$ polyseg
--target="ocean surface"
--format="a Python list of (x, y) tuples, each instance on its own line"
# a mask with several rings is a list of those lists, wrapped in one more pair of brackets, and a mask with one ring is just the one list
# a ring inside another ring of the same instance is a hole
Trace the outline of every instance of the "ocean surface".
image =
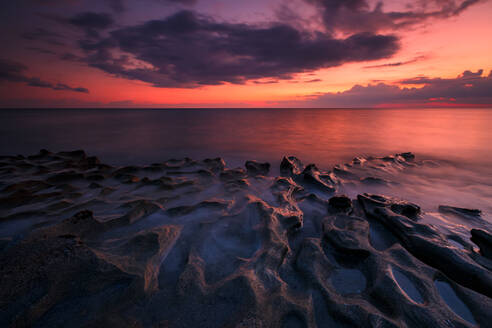
[[(306, 164), (315, 162), (319, 168), (329, 170), (334, 165), (351, 161), (355, 156), (383, 156), (404, 152), (413, 152), (419, 160), (430, 160), (436, 163), (435, 167), (401, 172), (397, 178), (401, 185), (382, 191), (417, 202), (430, 212), (442, 204), (481, 209), (489, 223), (492, 212), (492, 109), (463, 109), (178, 109), (174, 110), (124, 109), (50, 110), (46, 109), (26, 110), (0, 110), (0, 155), (33, 154), (43, 148), (53, 151), (83, 149), (90, 155), (98, 156), (103, 162), (115, 165), (149, 164), (173, 158), (189, 157), (195, 159), (223, 157), (229, 167), (243, 166), (246, 159), (272, 162), (272, 174), (278, 173), (278, 166), (283, 156), (296, 156)], [(353, 195), (364, 190), (354, 190)]]

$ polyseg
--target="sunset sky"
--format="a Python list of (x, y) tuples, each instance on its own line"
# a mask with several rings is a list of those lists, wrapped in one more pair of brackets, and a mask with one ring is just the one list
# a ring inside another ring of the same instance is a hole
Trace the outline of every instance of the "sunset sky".
[(406, 0), (384, 1), (359, 0), (99, 0), (19, 0), (2, 2), (0, 6), (1, 43), (0, 64), (0, 107), (408, 107), (463, 106), (492, 107), (492, 0)]

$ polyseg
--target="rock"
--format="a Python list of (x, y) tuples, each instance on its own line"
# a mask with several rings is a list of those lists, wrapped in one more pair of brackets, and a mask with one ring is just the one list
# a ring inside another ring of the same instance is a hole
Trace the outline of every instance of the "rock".
[(391, 206), (391, 210), (396, 213), (400, 214), (412, 219), (417, 219), (418, 217), (421, 213), (421, 208), (417, 205), (409, 202), (403, 201), (404, 202), (400, 201), (398, 202), (394, 202)]
[(75, 171), (73, 170), (69, 170), (71, 171), (59, 172), (61, 173), (56, 173), (48, 177), (47, 182), (50, 183), (57, 184), (66, 183), (75, 180), (80, 180), (84, 178), (84, 174)]
[(21, 327), (40, 326), (69, 326), (76, 322), (80, 325), (89, 326), (96, 320), (112, 313), (120, 312), (130, 303), (135, 302), (138, 297), (139, 290), (143, 290), (143, 280), (124, 272), (100, 258), (87, 246), (72, 236), (66, 235), (43, 238), (37, 235), (23, 241), (15, 247), (10, 247), (0, 255), (0, 320), (0, 325), (4, 327), (13, 326)]
[(492, 235), (489, 233), (483, 230), (479, 229), (472, 229), (471, 232), (471, 239), (474, 243), (480, 247), (480, 253), (485, 257), (492, 260)]
[(213, 172), (216, 173), (223, 171), (226, 166), (226, 165), (225, 161), (221, 158), (217, 158), (213, 159), (206, 159), (202, 162)]
[(280, 165), (280, 171), (282, 175), (287, 176), (295, 176), (300, 174), (304, 167), (301, 161), (295, 157), (293, 156), (289, 156), (291, 157), (284, 157)]
[(364, 219), (354, 216), (350, 216), (341, 214), (334, 217), (334, 219), (326, 219), (323, 223), (323, 238), (327, 241), (337, 250), (348, 255), (360, 258), (362, 259), (370, 255), (371, 249), (369, 242), (369, 223)]
[(56, 154), (56, 155), (69, 158), (76, 159), (83, 159), (87, 157), (85, 151), (81, 150), (77, 150), (73, 151), (63, 151)]
[(256, 161), (248, 161), (244, 164), (248, 172), (248, 174), (255, 176), (256, 175), (267, 175), (270, 169), (270, 163), (260, 163)]
[(370, 185), (376, 185), (385, 186), (389, 185), (389, 181), (386, 180), (381, 178), (375, 177), (364, 177), (366, 178), (362, 178), (361, 181), (363, 184)]
[(409, 161), (413, 161), (415, 159), (415, 155), (413, 153), (409, 152), (404, 152), (406, 153), (397, 154), (397, 155), (402, 157), (406, 160)]
[(244, 169), (240, 168), (235, 168), (237, 169), (227, 169), (220, 173), (220, 178), (223, 180), (228, 181), (235, 180), (239, 180), (243, 179), (247, 177)]
[(350, 210), (352, 207), (352, 201), (345, 195), (341, 195), (339, 196), (335, 196), (330, 198), (329, 201), (329, 205), (336, 210), (345, 212)]
[(0, 156), (0, 327), (206, 327), (442, 327), (469, 327), (436, 289), (436, 281), (445, 281), (470, 312), (477, 325), (485, 328), (492, 320), (491, 236), (483, 220), (479, 226), (484, 230), (472, 230), (472, 239), (481, 249), (475, 252), (465, 229), (441, 231), (420, 219), (421, 211), (418, 205), (391, 197), (365, 194), (353, 199), (340, 194), (341, 190), (351, 193), (361, 186), (360, 176), (386, 177), (409, 166), (420, 166), (421, 162), (409, 164), (414, 155), (400, 154), (387, 157), (362, 157), (348, 164), (336, 166), (333, 171), (322, 171), (312, 164), (306, 167), (295, 157), (283, 158), (281, 177), (268, 176), (268, 163), (246, 162), (246, 168), (228, 169), (221, 158), (196, 161), (186, 158), (148, 166), (111, 167), (82, 152), (43, 153), (28, 157)]
[(423, 224), (419, 224), (404, 216), (394, 213), (391, 209), (391, 200), (383, 196), (364, 194), (357, 197), (367, 215), (378, 220), (397, 236), (401, 243), (410, 253), (423, 262), (439, 270), (458, 283), (492, 298), (492, 275), (486, 270), (474, 262), (466, 255), (449, 244), (446, 237), (442, 235), (433, 227)]
[(324, 192), (331, 193), (335, 191), (335, 188), (330, 178), (325, 179), (326, 176), (322, 176), (317, 167), (313, 164), (311, 164), (306, 167), (302, 173), (303, 181), (311, 185)]
[(481, 210), (477, 209), (471, 209), (456, 207), (441, 205), (439, 207), (439, 212), (443, 213), (452, 214), (463, 217), (468, 218), (480, 218), (481, 216)]

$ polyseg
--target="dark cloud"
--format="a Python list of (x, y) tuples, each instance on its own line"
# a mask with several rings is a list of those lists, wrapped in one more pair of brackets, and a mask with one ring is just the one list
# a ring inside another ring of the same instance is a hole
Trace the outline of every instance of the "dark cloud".
[(193, 5), (197, 3), (197, 0), (156, 0), (165, 3), (165, 2), (172, 3), (176, 3), (186, 5)]
[(126, 9), (126, 7), (123, 0), (105, 0), (108, 4), (110, 8), (114, 11), (118, 13), (124, 12)]
[(114, 22), (111, 16), (106, 13), (101, 13), (87, 12), (85, 13), (81, 13), (69, 19), (69, 22), (73, 25), (83, 28), (101, 29), (105, 29), (110, 27)]
[[(368, 33), (359, 33), (340, 39), (322, 33), (308, 34), (298, 30), (286, 24), (273, 24), (269, 26), (259, 26), (218, 22), (208, 17), (202, 16), (189, 11), (181, 11), (165, 19), (149, 21), (140, 25), (118, 29), (111, 32), (109, 37), (96, 41), (84, 40), (80, 42), (80, 47), (86, 54), (86, 60), (92, 66), (117, 76), (144, 81), (152, 84), (157, 87), (196, 87), (202, 85), (215, 85), (225, 83), (242, 83), (251, 79), (271, 78), (280, 79), (290, 78), (294, 74), (329, 67), (337, 66), (347, 62), (366, 61), (390, 57), (399, 49), (396, 36)], [(114, 52), (127, 54), (115, 58)]]
[[(492, 103), (492, 70), (487, 77), (483, 75), (483, 69), (476, 72), (466, 71), (456, 78), (446, 79), (438, 78), (418, 77), (401, 81), (398, 81), (403, 84), (414, 85), (423, 85), (423, 87), (417, 88), (413, 87), (409, 88), (404, 88), (392, 85), (381, 83), (374, 85), (363, 86), (357, 85), (344, 92), (316, 95), (312, 98), (302, 103), (302, 106), (329, 107), (371, 107), (386, 104), (403, 104), (410, 105), (414, 104), (419, 105), (425, 104), (430, 105), (438, 105), (441, 103), (449, 104), (449, 103), (478, 105)], [(298, 107), (301, 103), (297, 103)]]
[(427, 56), (419, 56), (412, 59), (405, 61), (403, 61), (388, 63), (376, 65), (371, 65), (363, 67), (366, 69), (380, 68), (389, 67), (396, 67), (414, 63), (427, 58)]
[(25, 32), (21, 34), (21, 38), (31, 41), (41, 41), (47, 43), (51, 45), (60, 46), (64, 45), (64, 42), (60, 41), (64, 39), (64, 36), (60, 34), (44, 28), (38, 28), (31, 31)]
[(67, 85), (62, 83), (58, 83), (54, 84), (50, 82), (48, 82), (36, 77), (29, 77), (24, 74), (28, 67), (20, 63), (12, 61), (0, 59), (0, 82), (4, 81), (11, 82), (23, 83), (29, 86), (35, 87), (46, 88), (59, 91), (69, 91), (85, 93), (89, 93), (88, 89), (80, 87), (71, 87)]
[[(127, 8), (126, 4), (124, 0), (104, 0), (114, 12), (119, 13), (123, 12), (127, 10)], [(151, 1), (164, 4), (178, 4), (186, 6), (191, 6), (197, 3), (199, 1), (197, 0), (149, 0), (147, 1)], [(139, 0), (142, 1), (144, 0)]]
[(341, 31), (350, 32), (372, 31), (374, 32), (391, 29), (391, 30), (414, 25), (424, 22), (432, 18), (447, 18), (458, 15), (471, 6), (483, 0), (438, 0), (416, 1), (408, 2), (406, 7), (411, 9), (399, 11), (384, 11), (384, 1), (377, 2), (374, 6), (371, 6), (372, 1), (366, 0), (305, 0), (306, 2), (314, 5), (319, 9), (328, 32), (337, 30)]
[(88, 37), (99, 37), (99, 31), (107, 29), (113, 25), (114, 21), (111, 15), (106, 13), (85, 12), (76, 15), (68, 20), (68, 23), (79, 28), (83, 29)]
[(28, 50), (42, 54), (56, 55), (56, 52), (47, 49), (36, 47), (26, 47), (26, 50)]

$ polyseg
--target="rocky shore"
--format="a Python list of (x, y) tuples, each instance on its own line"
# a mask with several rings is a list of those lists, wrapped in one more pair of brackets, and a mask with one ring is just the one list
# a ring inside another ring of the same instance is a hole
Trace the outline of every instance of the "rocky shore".
[(188, 158), (141, 166), (112, 167), (80, 151), (53, 153), (43, 149), (36, 156), (0, 156), (0, 327), (425, 327), (488, 327), (492, 321), (492, 227), (479, 210), (436, 204), (441, 221), (456, 222), (456, 229), (443, 228), (428, 221), (425, 213), (418, 204), (373, 192), (362, 192), (355, 197), (345, 196), (347, 190), (372, 190), (399, 183), (391, 179), (391, 172), (436, 165), (432, 162), (418, 161), (412, 153), (405, 153), (384, 157), (360, 157), (325, 172), (313, 164), (305, 165), (296, 157), (285, 157), (280, 164), (280, 176), (272, 176), (270, 164), (248, 161), (243, 168), (228, 168), (221, 158), (196, 161)]

